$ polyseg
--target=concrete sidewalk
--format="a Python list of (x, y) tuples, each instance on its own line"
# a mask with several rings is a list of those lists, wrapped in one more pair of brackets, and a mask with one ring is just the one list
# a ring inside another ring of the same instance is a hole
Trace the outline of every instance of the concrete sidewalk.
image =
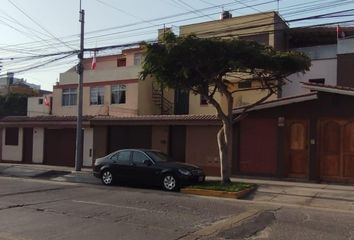
[[(339, 209), (345, 211), (354, 211), (354, 185), (319, 184), (303, 182), (283, 181), (249, 178), (232, 178), (232, 182), (244, 182), (257, 184), (258, 188), (254, 193), (247, 197), (247, 200), (270, 204), (290, 205), (332, 209)], [(79, 172), (74, 171), (74, 168), (43, 165), (25, 164), (12, 164), (0, 163), (0, 176), (7, 176), (29, 178), (45, 179), (55, 181), (80, 183), (95, 184), (101, 184), (99, 179), (95, 178), (92, 174), (92, 170), (84, 168)], [(207, 180), (219, 180), (219, 177), (207, 177)]]
[[(237, 182), (244, 182), (257, 184), (257, 190), (245, 199), (269, 204), (293, 205), (318, 208), (335, 209), (339, 209), (345, 211), (354, 211), (354, 185), (324, 184), (300, 182), (257, 179), (232, 178), (232, 181)], [(217, 178), (210, 177), (207, 179), (215, 179)]]
[(49, 180), (67, 182), (83, 183), (94, 184), (100, 184), (100, 180), (96, 178), (92, 175), (92, 169), (84, 168), (80, 171), (74, 171), (73, 167), (52, 166), (46, 165), (24, 164), (18, 164), (0, 163), (0, 176), (18, 177), (29, 178), (47, 179)]

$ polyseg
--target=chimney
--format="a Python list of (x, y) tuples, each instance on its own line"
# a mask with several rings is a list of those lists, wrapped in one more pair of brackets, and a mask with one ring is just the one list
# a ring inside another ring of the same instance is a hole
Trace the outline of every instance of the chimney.
[(232, 18), (232, 15), (229, 11), (225, 11), (223, 10), (220, 16), (220, 20), (228, 19)]

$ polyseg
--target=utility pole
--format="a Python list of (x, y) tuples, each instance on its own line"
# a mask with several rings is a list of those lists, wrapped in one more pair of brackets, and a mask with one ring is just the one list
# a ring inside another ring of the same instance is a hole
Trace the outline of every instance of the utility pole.
[(76, 144), (75, 167), (75, 171), (81, 171), (81, 169), (83, 161), (83, 147), (82, 138), (83, 140), (82, 132), (83, 134), (82, 127), (82, 120), (83, 90), (83, 80), (84, 68), (83, 64), (84, 52), (84, 25), (85, 11), (82, 9), (81, 4), (81, 0), (80, 1), (80, 15), (79, 22), (81, 23), (80, 46), (80, 51), (78, 55), (79, 61), (79, 62), (76, 69), (79, 76), (78, 79), (78, 93), (77, 97), (78, 103), (77, 122), (76, 127)]

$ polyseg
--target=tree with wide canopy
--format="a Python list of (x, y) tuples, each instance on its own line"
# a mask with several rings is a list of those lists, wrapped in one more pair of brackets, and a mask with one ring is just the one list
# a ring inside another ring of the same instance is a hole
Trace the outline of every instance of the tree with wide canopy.
[[(312, 61), (305, 54), (294, 51), (276, 51), (272, 47), (259, 44), (255, 42), (241, 40), (234, 38), (223, 39), (219, 38), (199, 38), (193, 35), (176, 37), (173, 33), (167, 33), (161, 42), (149, 44), (144, 44), (145, 54), (143, 69), (139, 76), (143, 80), (150, 76), (154, 77), (162, 86), (174, 89), (187, 90), (200, 95), (215, 107), (222, 126), (217, 135), (217, 140), (219, 149), (221, 180), (224, 184), (230, 182), (232, 155), (232, 129), (234, 123), (241, 120), (246, 115), (248, 110), (267, 100), (271, 96), (277, 93), (286, 82), (288, 76), (294, 73), (308, 71)], [(242, 112), (238, 114), (233, 114), (235, 94), (246, 90), (254, 91), (258, 90), (265, 93), (258, 100), (244, 107)], [(245, 80), (253, 82), (255, 87), (244, 89), (237, 88), (237, 83)], [(216, 98), (216, 94), (220, 94), (225, 99), (226, 105)]]

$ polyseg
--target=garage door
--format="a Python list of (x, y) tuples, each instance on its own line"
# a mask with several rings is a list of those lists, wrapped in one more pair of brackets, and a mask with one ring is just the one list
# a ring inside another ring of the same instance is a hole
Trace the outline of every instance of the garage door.
[(276, 172), (277, 162), (276, 164), (277, 156), (277, 119), (244, 119), (240, 124), (240, 169), (241, 173), (250, 174), (259, 174), (274, 175)]
[(109, 127), (109, 140), (108, 144), (109, 146), (108, 150), (111, 152), (122, 149), (129, 148), (143, 148), (150, 149), (152, 145), (152, 131), (151, 126), (122, 126), (118, 127)]
[(320, 171), (322, 179), (327, 180), (350, 181), (354, 181), (354, 121), (340, 120), (325, 120), (320, 122), (320, 167)]
[(76, 133), (75, 129), (45, 129), (44, 160), (44, 164), (50, 165), (67, 166), (75, 166), (75, 147)]

